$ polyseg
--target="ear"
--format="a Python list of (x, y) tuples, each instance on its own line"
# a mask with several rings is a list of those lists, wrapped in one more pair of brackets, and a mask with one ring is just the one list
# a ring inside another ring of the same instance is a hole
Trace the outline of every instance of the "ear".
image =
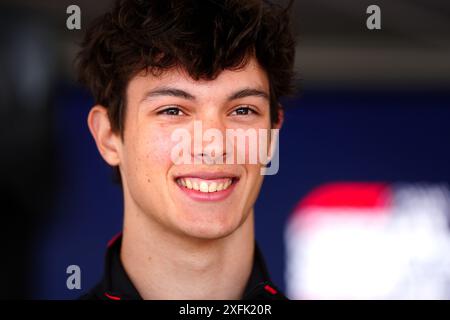
[(100, 153), (103, 158), (109, 165), (114, 166), (119, 165), (120, 161), (120, 150), (122, 142), (119, 134), (113, 132), (111, 128), (111, 124), (105, 107), (97, 105), (90, 110), (87, 121), (90, 131), (96, 143), (98, 149)]
[(278, 121), (272, 125), (272, 129), (281, 129), (282, 126), (284, 122), (284, 112), (283, 108), (281, 104), (278, 105), (278, 111), (277, 109), (278, 115)]
[[(270, 131), (270, 143), (268, 146), (268, 152), (270, 161), (272, 161), (272, 157), (274, 156), (273, 152), (274, 153), (275, 151), (275, 156), (277, 157), (278, 151), (278, 147), (273, 143), (278, 143), (279, 131), (276, 131), (275, 133), (271, 130)], [(276, 129), (280, 130), (284, 122), (284, 112), (283, 108), (281, 104), (279, 104), (277, 109), (278, 115), (278, 121), (273, 123), (271, 129)]]

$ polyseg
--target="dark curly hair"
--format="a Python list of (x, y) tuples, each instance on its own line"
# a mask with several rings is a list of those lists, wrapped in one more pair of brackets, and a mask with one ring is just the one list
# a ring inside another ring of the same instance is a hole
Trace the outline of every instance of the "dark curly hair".
[(111, 11), (96, 19), (87, 31), (77, 58), (77, 65), (80, 81), (88, 87), (93, 95), (96, 103), (107, 107), (112, 129), (123, 134), (127, 85), (132, 77), (144, 70), (157, 74), (176, 66), (184, 68), (193, 79), (214, 79), (224, 69), (234, 70), (244, 67), (250, 57), (256, 57), (257, 61), (267, 73), (270, 86), (270, 107), (272, 124), (278, 121), (279, 98), (293, 92), (293, 68), (295, 52), (294, 38), (291, 31), (288, 12), (292, 2), (285, 8), (262, 0), (117, 0)]

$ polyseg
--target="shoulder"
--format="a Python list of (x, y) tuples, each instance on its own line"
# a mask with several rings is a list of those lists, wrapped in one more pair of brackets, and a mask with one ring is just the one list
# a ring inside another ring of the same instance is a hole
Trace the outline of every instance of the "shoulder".
[(102, 283), (99, 283), (92, 288), (86, 293), (82, 295), (77, 299), (79, 300), (105, 300), (104, 294), (103, 285)]

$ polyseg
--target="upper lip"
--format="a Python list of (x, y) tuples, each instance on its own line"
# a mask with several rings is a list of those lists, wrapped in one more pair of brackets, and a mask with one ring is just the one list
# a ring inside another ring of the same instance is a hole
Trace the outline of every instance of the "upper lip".
[(190, 172), (188, 173), (175, 175), (175, 179), (192, 177), (190, 178), (198, 178), (206, 180), (220, 179), (223, 178), (239, 178), (238, 174), (227, 172), (222, 171), (212, 172), (202, 171), (198, 171), (196, 172)]

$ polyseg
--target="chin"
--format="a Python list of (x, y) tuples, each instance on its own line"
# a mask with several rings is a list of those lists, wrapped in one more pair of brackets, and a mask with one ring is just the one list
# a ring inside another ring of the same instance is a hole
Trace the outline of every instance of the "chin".
[(190, 237), (201, 239), (208, 239), (210, 240), (223, 238), (229, 236), (239, 228), (241, 224), (235, 218), (232, 222), (230, 219), (222, 219), (218, 218), (214, 219), (208, 219), (207, 221), (203, 218), (199, 219), (188, 220), (180, 227), (183, 231), (184, 234)]

